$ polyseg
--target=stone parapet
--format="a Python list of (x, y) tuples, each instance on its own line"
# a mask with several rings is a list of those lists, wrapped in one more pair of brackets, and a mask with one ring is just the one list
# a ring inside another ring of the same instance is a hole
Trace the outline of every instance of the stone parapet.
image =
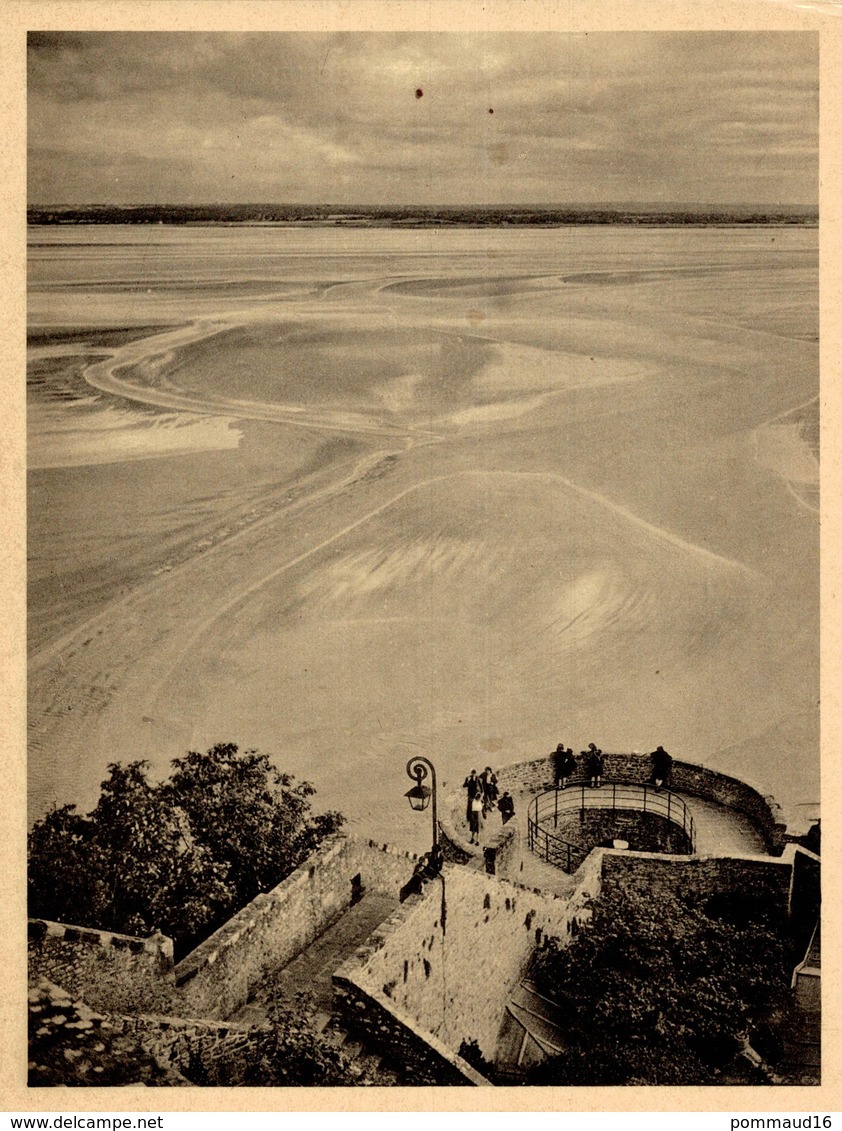
[(28, 922), (28, 960), (30, 981), (35, 982), (44, 977), (60, 985), (73, 997), (82, 998), (93, 1008), (105, 1012), (127, 1010), (152, 1010), (169, 1006), (173, 987), (173, 945), (171, 940), (157, 932), (145, 939), (112, 932), (37, 919)]
[[(680, 826), (658, 814), (627, 809), (606, 810), (602, 809), (577, 810), (559, 813), (558, 825), (548, 822), (548, 831), (562, 840), (587, 853), (598, 847), (610, 847), (613, 840), (624, 840), (631, 849), (648, 853), (689, 854), (693, 851), (689, 836)], [(574, 870), (580, 858), (576, 854)]]
[[(682, 760), (674, 760), (669, 786), (672, 791), (700, 797), (721, 804), (749, 818), (763, 837), (768, 851), (774, 855), (780, 854), (786, 841), (786, 824), (779, 806), (773, 797), (748, 783), (700, 764)], [(539, 794), (555, 787), (552, 756), (505, 765), (497, 770), (498, 784), (501, 791), (507, 789), (514, 794)], [(646, 754), (633, 753), (604, 753), (605, 782), (622, 781), (644, 784), (650, 779), (651, 763)], [(471, 848), (448, 816), (464, 804), (462, 791), (449, 797), (441, 807), (444, 815), (441, 822), (443, 834), (461, 850), (471, 852)], [(587, 780), (584, 765), (584, 756), (577, 756), (577, 769), (570, 779), (570, 784), (579, 784)]]
[(46, 977), (100, 1011), (112, 1013), (156, 1013), (220, 1019), (228, 1016), (247, 1001), (251, 991), (267, 971), (286, 964), (335, 921), (367, 888), (397, 898), (418, 863), (416, 854), (338, 834), (326, 840), (315, 854), (272, 890), (257, 897), (174, 967), (172, 941), (157, 933), (145, 939), (73, 925), (31, 920), (29, 926), (29, 964), (32, 981)]
[(345, 974), (341, 966), (333, 977), (336, 1008), (348, 1029), (361, 1035), (368, 1046), (378, 1051), (391, 1062), (398, 1063), (417, 1085), (456, 1086), (490, 1086), (489, 1081), (434, 1036), (421, 1030), (417, 1023), (379, 991), (363, 988)]
[(188, 1078), (191, 1084), (206, 1086), (235, 1086), (242, 1083), (264, 1033), (262, 1029), (230, 1023), (162, 1015), (140, 1015), (111, 1015), (108, 1021), (114, 1030), (135, 1036), (141, 1048), (155, 1058), (158, 1063), (171, 1067)]
[(788, 919), (793, 868), (791, 859), (728, 856), (667, 856), (605, 849), (600, 851), (602, 895), (607, 899), (616, 891), (633, 891), (648, 898), (655, 898), (662, 893), (702, 900), (725, 895), (762, 901), (767, 910), (782, 922)]
[(587, 868), (578, 889), (568, 900), (532, 890), (459, 866), (445, 866), (441, 878), (428, 882), (422, 895), (406, 901), (336, 973), (348, 999), (376, 1001), (378, 1024), (386, 1024), (381, 1011), (394, 1014), (401, 1026), (409, 1023), (415, 1040), (434, 1040), (453, 1052), (464, 1042), (476, 1041), (485, 1056), (492, 1059), (510, 991), (523, 975), (535, 947), (549, 936), (565, 940), (573, 936), (590, 900), (599, 893), (599, 871)]

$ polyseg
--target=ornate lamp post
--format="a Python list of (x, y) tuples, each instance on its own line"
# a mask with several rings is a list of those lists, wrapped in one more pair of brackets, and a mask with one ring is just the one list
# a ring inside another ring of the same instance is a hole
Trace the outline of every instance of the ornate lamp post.
[[(425, 879), (432, 878), (440, 873), (443, 861), (443, 855), (438, 836), (436, 774), (433, 764), (426, 757), (416, 756), (409, 760), (406, 767), (407, 775), (417, 783), (405, 795), (408, 799), (413, 810), (423, 812), (432, 801), (432, 849), (423, 859), (423, 873), (420, 878)], [(429, 775), (431, 786), (423, 784)]]
[[(415, 781), (415, 785), (405, 795), (414, 811), (424, 811), (432, 800), (432, 846), (430, 851), (422, 856), (416, 868), (409, 888), (414, 884), (414, 890), (420, 892), (424, 882), (437, 877), (441, 879), (441, 925), (443, 939), (446, 932), (447, 911), (446, 904), (445, 877), (442, 871), (444, 856), (438, 839), (436, 773), (433, 765), (426, 757), (416, 756), (408, 761), (406, 768), (407, 775)], [(423, 784), (428, 775), (431, 782), (430, 786)]]

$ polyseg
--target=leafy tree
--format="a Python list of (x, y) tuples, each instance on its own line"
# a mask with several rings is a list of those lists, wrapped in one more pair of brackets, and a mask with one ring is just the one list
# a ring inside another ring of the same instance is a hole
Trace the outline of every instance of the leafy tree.
[(149, 781), (147, 763), (111, 764), (96, 807), (87, 817), (76, 813), (74, 805), (55, 808), (33, 826), (29, 839), (29, 893), (30, 915), (131, 934), (148, 934), (158, 930), (173, 938), (183, 954), (258, 894), (276, 885), (316, 848), (324, 837), (342, 826), (339, 813), (310, 815), (313, 787), (278, 771), (267, 756), (253, 751), (240, 752), (235, 744), (218, 744), (205, 754), (191, 752), (174, 762), (174, 774), (161, 784)]
[(786, 946), (770, 922), (761, 919), (735, 922), (711, 916), (702, 906), (668, 894), (656, 899), (629, 891), (595, 902), (590, 919), (566, 949), (552, 942), (538, 955), (533, 975), (541, 993), (558, 1004), (569, 1043), (564, 1053), (539, 1065), (529, 1077), (529, 1083), (606, 1085), (629, 1084), (681, 1085), (711, 1083), (737, 1050), (736, 1036), (765, 1015), (786, 991)]
[(274, 767), (267, 755), (253, 751), (239, 752), (235, 744), (217, 744), (205, 754), (193, 752), (173, 761), (174, 772), (162, 791), (167, 801), (186, 817), (193, 837), (208, 849), (213, 860), (225, 864), (227, 881), (244, 903), (278, 882), (277, 876), (288, 873), (316, 849), (323, 837), (336, 829), (342, 819), (334, 812), (310, 818), (310, 799), (316, 791), (307, 781), (293, 786), (293, 778)]
[(95, 837), (95, 826), (91, 820), (75, 812), (75, 805), (52, 808), (42, 820), (35, 823), (29, 835), (29, 870), (28, 875), (30, 914), (65, 922), (84, 924), (96, 922), (107, 902), (107, 890), (104, 880), (103, 855)]
[(236, 890), (227, 880), (225, 864), (215, 858), (210, 847), (193, 836), (187, 815), (172, 802), (165, 789), (148, 782), (146, 762), (135, 762), (126, 767), (116, 764), (109, 765), (110, 776), (102, 785), (101, 797), (91, 816), (97, 835), (96, 841), (102, 871), (98, 881), (106, 894), (98, 925), (119, 923), (121, 932), (143, 935), (156, 929), (177, 939), (190, 938), (214, 921), (219, 909), (236, 902)]

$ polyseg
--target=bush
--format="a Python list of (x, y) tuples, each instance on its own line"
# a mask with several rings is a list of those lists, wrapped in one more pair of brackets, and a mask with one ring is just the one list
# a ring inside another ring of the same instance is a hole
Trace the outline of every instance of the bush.
[(290, 1003), (275, 1002), (270, 1010), (269, 1026), (255, 1051), (242, 1083), (248, 1085), (269, 1087), (282, 1086), (306, 1086), (317, 1087), (370, 1085), (382, 1082), (356, 1066), (342, 1050), (329, 1042), (314, 1027), (314, 1008), (305, 995), (300, 994)]
[(710, 918), (701, 907), (668, 895), (655, 901), (638, 893), (621, 893), (595, 903), (592, 916), (569, 946), (562, 948), (552, 941), (537, 957), (533, 975), (540, 992), (557, 1003), (565, 1022), (569, 1044), (564, 1054), (539, 1064), (529, 1076), (529, 1083), (606, 1085), (627, 1084), (683, 1085), (711, 1083), (738, 1050), (736, 1037), (761, 1019), (787, 992), (787, 948), (770, 922), (760, 917), (732, 922), (716, 907), (720, 917)]

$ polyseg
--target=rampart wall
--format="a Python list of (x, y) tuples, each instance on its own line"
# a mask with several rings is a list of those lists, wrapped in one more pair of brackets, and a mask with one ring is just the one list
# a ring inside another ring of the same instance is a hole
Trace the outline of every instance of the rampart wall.
[(161, 1064), (174, 1068), (196, 1086), (235, 1086), (242, 1083), (261, 1036), (259, 1029), (222, 1022), (158, 1015), (110, 1015), (108, 1020), (112, 1030), (134, 1036), (142, 1048)]
[(353, 978), (345, 975), (343, 965), (334, 976), (334, 998), (338, 1009), (350, 1029), (364, 1039), (367, 1046), (387, 1054), (392, 1062), (400, 1063), (407, 1075), (416, 1085), (459, 1086), (489, 1086), (488, 1082), (454, 1051), (433, 1035), (423, 1031), (416, 1020), (406, 1014), (380, 991), (362, 988)]
[(398, 897), (401, 889), (411, 876), (418, 857), (394, 849), (339, 835), (328, 839), (311, 859), (269, 892), (260, 895), (175, 967), (178, 1012), (192, 1016), (223, 1019), (247, 1001), (251, 991), (269, 970), (285, 965), (340, 916), (354, 897), (353, 879), (359, 875), (362, 887)]
[(514, 879), (520, 859), (520, 840), (515, 823), (509, 823), (487, 840), (483, 848), (484, 864), (485, 869), (489, 874), (494, 875), (507, 879)]
[(166, 1009), (170, 1004), (173, 981), (173, 948), (172, 941), (157, 933), (145, 940), (116, 933), (35, 919), (28, 922), (29, 977), (32, 982), (45, 978), (60, 986), (74, 998), (83, 998), (93, 1009), (105, 1012), (128, 1010), (149, 1011)]
[(601, 858), (602, 896), (608, 900), (618, 891), (631, 891), (652, 899), (665, 894), (702, 900), (717, 895), (751, 896), (752, 900), (762, 901), (769, 911), (784, 921), (788, 918), (792, 875), (792, 859), (745, 857), (705, 857), (661, 856), (602, 849), (598, 854)]
[(794, 942), (798, 952), (803, 953), (810, 941), (819, 918), (821, 903), (821, 860), (817, 855), (800, 846), (792, 845), (785, 850), (785, 858), (791, 858), (793, 863), (792, 881), (790, 891), (790, 911), (793, 927)]
[(251, 990), (269, 968), (277, 968), (290, 960), (331, 924), (365, 888), (397, 897), (414, 870), (416, 855), (339, 835), (329, 838), (308, 861), (268, 893), (260, 895), (174, 967), (172, 942), (161, 935), (140, 939), (103, 931), (32, 919), (29, 926), (29, 963), (31, 980), (46, 977), (96, 1009), (113, 1013), (160, 1013), (219, 1019), (228, 1016), (247, 1000)]
[[(349, 1025), (416, 1070), (418, 1081), (485, 1083), (456, 1053), (463, 1041), (476, 1041), (486, 1058), (493, 1059), (506, 1003), (535, 949), (549, 937), (569, 941), (597, 897), (631, 889), (651, 899), (664, 892), (704, 898), (725, 893), (760, 898), (782, 918), (802, 905), (805, 921), (818, 907), (818, 858), (790, 844), (783, 858), (670, 856), (599, 849), (591, 853), (577, 873), (576, 891), (562, 899), (458, 865), (446, 865), (442, 877), (426, 883), (423, 894), (404, 903), (334, 976), (338, 1003)], [(414, 855), (340, 835), (329, 839), (311, 859), (274, 889), (259, 897), (174, 968), (171, 942), (157, 934), (146, 940), (38, 920), (30, 922), (30, 963), (33, 979), (45, 976), (103, 1013), (125, 1015), (122, 1026), (145, 1032), (144, 1045), (192, 1077), (200, 1070), (209, 1083), (225, 1060), (224, 1082), (235, 1083), (239, 1053), (246, 1057), (254, 1032), (220, 1021), (247, 1001), (251, 991), (269, 969), (283, 966), (332, 923), (365, 888), (398, 897), (418, 861)], [(542, 789), (541, 763), (523, 763), (504, 784), (511, 789), (518, 772)], [(503, 829), (496, 850), (503, 865), (516, 846), (508, 829)]]
[(690, 839), (682, 828), (658, 814), (620, 809), (609, 811), (597, 809), (582, 811), (578, 810), (559, 813), (558, 826), (547, 825), (549, 831), (563, 840), (587, 852), (597, 847), (606, 847), (605, 842), (617, 839), (626, 841), (632, 851), (678, 854), (689, 854), (691, 850)]
[[(370, 1029), (383, 1024), (383, 1010), (393, 1013), (391, 1034), (410, 1022), (410, 1031), (426, 1040), (431, 1036), (453, 1051), (464, 1041), (476, 1041), (485, 1056), (492, 1060), (509, 993), (523, 974), (534, 948), (548, 936), (568, 940), (588, 902), (599, 894), (599, 869), (588, 861), (576, 893), (569, 899), (557, 898), (461, 867), (446, 867), (442, 878), (427, 883), (423, 897), (401, 906), (356, 955), (340, 967), (334, 982), (353, 998), (354, 1023)], [(365, 1017), (370, 1007), (373, 1019)]]

